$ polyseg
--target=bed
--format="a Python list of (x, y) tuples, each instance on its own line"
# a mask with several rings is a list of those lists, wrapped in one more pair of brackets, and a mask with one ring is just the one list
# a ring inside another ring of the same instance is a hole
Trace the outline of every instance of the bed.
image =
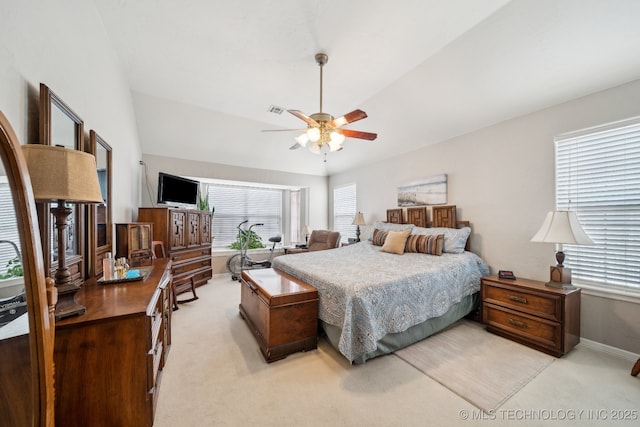
[[(468, 249), (469, 223), (449, 217), (442, 221), (435, 219), (430, 223), (426, 221), (426, 214), (417, 221), (421, 225), (397, 223), (375, 222), (371, 239), (336, 249), (277, 257), (272, 266), (317, 288), (319, 296), (319, 320), (329, 342), (352, 363), (360, 364), (374, 357), (389, 353), (423, 339), (443, 329), (470, 313), (477, 305), (481, 277), (490, 273), (486, 263)], [(377, 238), (383, 233), (398, 232), (409, 228), (411, 235), (442, 236), (443, 252), (439, 255), (417, 252), (406, 252), (402, 255), (382, 251)], [(455, 224), (463, 228), (439, 227), (444, 224)]]

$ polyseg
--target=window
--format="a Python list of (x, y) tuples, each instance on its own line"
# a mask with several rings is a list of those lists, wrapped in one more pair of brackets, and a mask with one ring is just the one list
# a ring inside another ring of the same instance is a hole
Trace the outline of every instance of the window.
[(556, 203), (558, 209), (569, 209), (575, 211), (585, 231), (596, 244), (585, 246), (566, 245), (567, 265), (572, 268), (573, 279), (582, 283), (598, 285), (623, 291), (640, 291), (640, 117), (556, 137)]
[(0, 177), (0, 223), (2, 226), (0, 229), (0, 240), (5, 241), (0, 243), (0, 274), (6, 274), (9, 262), (17, 257), (16, 249), (12, 244), (13, 242), (20, 251), (20, 242), (15, 211), (10, 188), (6, 176)]
[(248, 220), (248, 225), (259, 223), (265, 224), (262, 226), (257, 226), (252, 229), (261, 237), (264, 245), (269, 246), (268, 238), (274, 236), (281, 235), (283, 231), (283, 189), (263, 187), (254, 187), (247, 185), (209, 184), (209, 205), (215, 208), (212, 231), (215, 237), (213, 245), (217, 247), (226, 247), (237, 240), (237, 227), (243, 220)]
[(356, 226), (352, 224), (354, 218), (356, 213), (356, 184), (352, 184), (334, 188), (333, 201), (333, 230), (341, 232), (341, 242), (347, 242), (349, 237), (355, 237), (356, 231)]

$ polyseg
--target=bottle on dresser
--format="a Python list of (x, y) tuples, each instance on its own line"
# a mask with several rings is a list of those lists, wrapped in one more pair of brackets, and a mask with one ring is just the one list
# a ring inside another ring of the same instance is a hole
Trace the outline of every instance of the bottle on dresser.
[(112, 252), (108, 252), (107, 251), (106, 256), (103, 260), (103, 276), (104, 280), (112, 280), (114, 279), (115, 269), (115, 260), (112, 256)]

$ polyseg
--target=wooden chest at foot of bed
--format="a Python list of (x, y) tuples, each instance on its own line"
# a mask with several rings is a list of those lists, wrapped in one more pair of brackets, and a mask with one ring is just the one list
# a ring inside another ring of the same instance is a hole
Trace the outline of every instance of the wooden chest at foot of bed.
[(261, 351), (266, 361), (271, 362), (281, 359), (292, 353), (317, 349), (318, 292), (315, 288), (298, 280), (287, 274), (270, 268), (266, 269), (243, 271), (241, 279), (241, 302), (239, 306), (240, 313), (257, 339)]

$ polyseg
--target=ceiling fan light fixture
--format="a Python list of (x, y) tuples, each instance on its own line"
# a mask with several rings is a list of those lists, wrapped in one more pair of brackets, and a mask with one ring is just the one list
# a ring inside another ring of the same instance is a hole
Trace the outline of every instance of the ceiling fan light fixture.
[(345, 139), (345, 136), (335, 130), (330, 133), (330, 145), (332, 144), (340, 146), (344, 141)]
[(308, 135), (305, 133), (304, 133), (300, 135), (294, 138), (294, 139), (301, 147), (305, 147), (309, 139)]
[(342, 145), (333, 141), (330, 141), (328, 144), (330, 150), (328, 151), (333, 152), (338, 151), (342, 149)]
[[(377, 134), (349, 129), (338, 129), (343, 126), (367, 118), (367, 114), (363, 110), (357, 109), (337, 118), (328, 113), (322, 111), (323, 102), (323, 67), (328, 61), (328, 57), (326, 53), (319, 52), (315, 57), (316, 61), (320, 67), (320, 108), (318, 112), (308, 115), (299, 110), (291, 109), (287, 111), (304, 122), (307, 126), (303, 133), (293, 139), (297, 142), (289, 149), (295, 149), (301, 147), (306, 147), (315, 154), (320, 154), (323, 147), (327, 146), (327, 151), (335, 152), (343, 149), (342, 145), (347, 137), (354, 138), (363, 139), (372, 141), (376, 139)], [(296, 130), (298, 129), (282, 129), (286, 131)], [(274, 105), (271, 110), (275, 109)], [(307, 143), (311, 140), (311, 144)]]
[(307, 129), (306, 134), (310, 141), (314, 142), (314, 143), (319, 141), (321, 136), (320, 130), (318, 128), (314, 127), (309, 127), (311, 128)]
[(319, 144), (317, 142), (313, 142), (309, 147), (309, 150), (314, 154), (319, 154), (321, 153), (321, 149)]

